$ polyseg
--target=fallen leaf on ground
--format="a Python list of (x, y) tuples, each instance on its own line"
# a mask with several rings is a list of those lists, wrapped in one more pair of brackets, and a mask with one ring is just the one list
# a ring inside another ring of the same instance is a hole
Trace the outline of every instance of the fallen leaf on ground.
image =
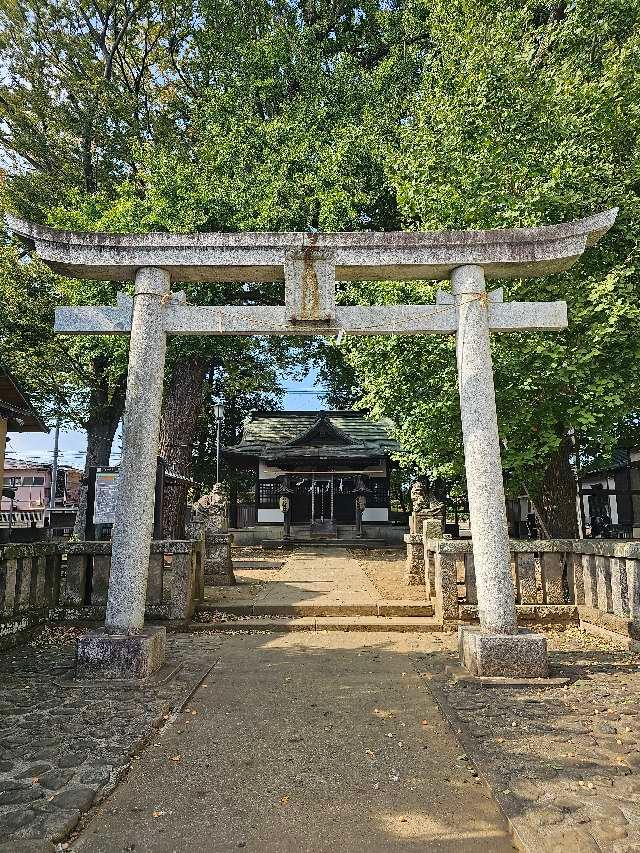
[(283, 805), (285, 805), (287, 804), (289, 799), (288, 795), (283, 795), (280, 799), (280, 803)]
[(174, 761), (175, 762), (179, 762), (182, 760), (182, 756), (180, 754), (176, 754), (178, 755), (171, 756), (170, 760)]
[(157, 818), (165, 815), (166, 813), (165, 811), (161, 810), (157, 811), (155, 811), (152, 813), (152, 817), (155, 818)]

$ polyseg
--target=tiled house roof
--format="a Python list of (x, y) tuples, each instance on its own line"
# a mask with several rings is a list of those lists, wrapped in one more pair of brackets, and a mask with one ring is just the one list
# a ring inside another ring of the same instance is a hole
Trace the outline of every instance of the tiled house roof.
[(42, 432), (49, 432), (44, 422), (34, 409), (28, 397), (19, 387), (6, 368), (0, 364), (0, 416), (7, 419), (9, 431)]

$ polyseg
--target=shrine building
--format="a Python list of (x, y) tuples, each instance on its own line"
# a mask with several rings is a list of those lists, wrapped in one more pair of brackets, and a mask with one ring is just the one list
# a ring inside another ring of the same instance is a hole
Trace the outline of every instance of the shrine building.
[[(356, 523), (356, 488), (364, 482), (367, 490), (362, 523), (386, 526), (390, 522), (389, 474), (394, 464), (391, 455), (399, 450), (399, 444), (391, 437), (392, 425), (387, 419), (371, 420), (359, 411), (254, 411), (245, 421), (242, 438), (238, 444), (225, 450), (225, 457), (232, 466), (256, 471), (256, 505), (258, 526), (283, 526), (285, 517), (279, 507), (280, 489), (286, 481), (290, 490), (290, 519), (293, 526), (321, 534), (348, 535), (350, 526)], [(348, 529), (341, 532), (340, 525)]]

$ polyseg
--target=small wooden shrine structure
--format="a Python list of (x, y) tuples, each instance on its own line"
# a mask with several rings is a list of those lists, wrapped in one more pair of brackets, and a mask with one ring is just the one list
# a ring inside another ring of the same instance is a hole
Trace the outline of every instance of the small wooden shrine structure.
[(366, 506), (362, 516), (362, 522), (388, 523), (389, 519), (389, 473), (394, 464), (390, 456), (400, 448), (391, 435), (392, 423), (387, 420), (370, 420), (360, 411), (258, 411), (251, 414), (245, 424), (241, 441), (224, 451), (229, 463), (239, 468), (254, 470), (256, 475), (257, 524), (284, 525), (284, 515), (278, 502), (285, 482), (289, 490), (291, 525), (308, 525), (312, 531), (334, 533), (339, 525), (352, 525), (356, 523), (356, 500), (358, 488), (365, 487)]

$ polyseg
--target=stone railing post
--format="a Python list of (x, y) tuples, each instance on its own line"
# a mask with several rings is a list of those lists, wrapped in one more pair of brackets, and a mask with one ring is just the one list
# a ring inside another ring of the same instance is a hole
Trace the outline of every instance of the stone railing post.
[(615, 615), (622, 618), (629, 618), (630, 613), (627, 584), (626, 560), (624, 558), (610, 557), (610, 564), (611, 591), (612, 605), (612, 610)]
[(444, 622), (458, 621), (459, 611), (457, 581), (457, 565), (456, 554), (449, 551), (442, 552), (436, 545), (435, 556), (435, 611), (436, 617)]
[(625, 564), (627, 595), (630, 621), (640, 627), (640, 559), (626, 558)]
[(425, 570), (425, 548), (422, 534), (414, 533), (404, 534), (404, 541), (406, 545), (406, 558), (404, 582), (408, 585), (421, 585), (425, 584), (426, 577)]
[(188, 621), (193, 614), (198, 592), (196, 588), (197, 584), (196, 568), (193, 558), (193, 542), (186, 542), (183, 549), (176, 549), (172, 551), (172, 575), (170, 597), (170, 619), (177, 621)]
[(593, 554), (589, 553), (582, 553), (582, 560), (584, 602), (585, 606), (596, 609), (598, 604), (597, 597), (596, 575), (595, 566), (595, 558)]

